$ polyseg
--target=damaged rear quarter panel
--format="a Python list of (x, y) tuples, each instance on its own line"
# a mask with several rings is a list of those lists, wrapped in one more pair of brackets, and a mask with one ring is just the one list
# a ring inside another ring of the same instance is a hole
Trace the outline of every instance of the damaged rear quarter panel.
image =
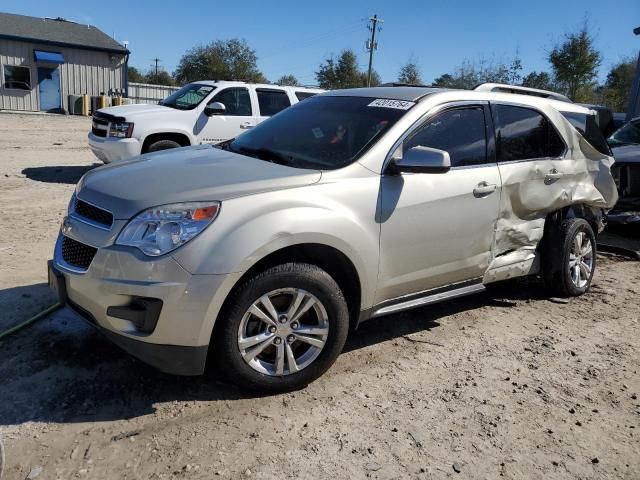
[[(502, 186), (500, 213), (496, 226), (496, 233), (494, 258), (488, 272), (518, 263), (524, 270), (533, 268), (536, 248), (543, 235), (545, 219), (549, 213), (573, 205), (581, 205), (595, 209), (609, 209), (617, 202), (617, 191), (610, 169), (614, 159), (597, 151), (569, 124), (560, 113), (551, 107), (538, 108), (552, 121), (568, 146), (563, 158), (507, 162), (499, 164)], [(552, 178), (547, 175), (556, 172), (561, 174), (560, 178)], [(502, 278), (489, 275), (489, 279), (494, 281)]]

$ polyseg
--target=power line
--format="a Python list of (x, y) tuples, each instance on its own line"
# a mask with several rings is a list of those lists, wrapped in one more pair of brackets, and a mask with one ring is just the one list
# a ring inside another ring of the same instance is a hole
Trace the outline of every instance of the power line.
[(277, 50), (269, 52), (265, 55), (259, 56), (259, 60), (262, 60), (279, 55), (286, 54), (295, 49), (297, 49), (315, 44), (330, 38), (336, 37), (338, 35), (346, 34), (354, 32), (360, 29), (362, 24), (363, 19), (359, 20), (315, 36), (309, 37), (305, 40), (304, 39), (298, 42), (294, 41), (291, 41), (283, 45)]
[(370, 87), (371, 85), (372, 68), (373, 60), (373, 54), (374, 50), (377, 50), (377, 43), (375, 37), (376, 31), (379, 31), (381, 29), (378, 25), (378, 23), (382, 23), (385, 21), (378, 18), (376, 14), (368, 20), (372, 23), (367, 27), (371, 32), (371, 39), (367, 41), (366, 47), (369, 53), (369, 59), (367, 79), (367, 86)]

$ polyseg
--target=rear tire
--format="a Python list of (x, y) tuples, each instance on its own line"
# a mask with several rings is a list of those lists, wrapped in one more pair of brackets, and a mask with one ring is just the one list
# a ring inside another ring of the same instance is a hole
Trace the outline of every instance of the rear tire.
[(180, 144), (172, 140), (159, 140), (152, 143), (147, 150), (148, 153), (164, 150), (181, 147)]
[(596, 266), (596, 239), (592, 228), (586, 220), (579, 218), (565, 220), (556, 228), (549, 230), (551, 237), (545, 240), (544, 276), (547, 287), (553, 294), (564, 297), (579, 296), (589, 290)]
[(348, 334), (349, 316), (347, 305), (340, 288), (329, 274), (315, 265), (300, 263), (288, 263), (273, 267), (255, 276), (233, 291), (227, 305), (218, 319), (212, 340), (217, 366), (231, 382), (246, 390), (270, 393), (295, 390), (303, 387), (315, 380), (331, 367), (342, 350)]

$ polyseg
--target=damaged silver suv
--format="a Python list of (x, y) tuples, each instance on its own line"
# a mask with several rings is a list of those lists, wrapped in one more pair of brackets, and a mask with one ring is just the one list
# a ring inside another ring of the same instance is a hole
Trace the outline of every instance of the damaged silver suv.
[(616, 188), (610, 173), (611, 158), (568, 121), (571, 116), (588, 117), (594, 112), (545, 94), (517, 94), (486, 86), (471, 92), (417, 87), (387, 87), (326, 92), (299, 103), (235, 139), (217, 147), (205, 145), (155, 153), (95, 169), (81, 179), (72, 198), (49, 267), (50, 283), (62, 300), (127, 352), (168, 373), (190, 375), (203, 373), (208, 357), (239, 386), (268, 392), (298, 388), (316, 379), (333, 364), (343, 347), (349, 330), (368, 319), (481, 291), (491, 282), (529, 275), (542, 275), (554, 292), (569, 297), (587, 292), (596, 266), (595, 234), (602, 228), (604, 212), (616, 202)]

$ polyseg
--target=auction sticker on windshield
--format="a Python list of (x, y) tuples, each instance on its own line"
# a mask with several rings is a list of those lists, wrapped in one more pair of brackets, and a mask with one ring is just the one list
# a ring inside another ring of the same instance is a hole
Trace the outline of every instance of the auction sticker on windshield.
[(414, 102), (397, 100), (389, 99), (377, 99), (368, 104), (369, 108), (370, 107), (395, 108), (393, 109), (407, 110), (412, 107), (415, 103)]

